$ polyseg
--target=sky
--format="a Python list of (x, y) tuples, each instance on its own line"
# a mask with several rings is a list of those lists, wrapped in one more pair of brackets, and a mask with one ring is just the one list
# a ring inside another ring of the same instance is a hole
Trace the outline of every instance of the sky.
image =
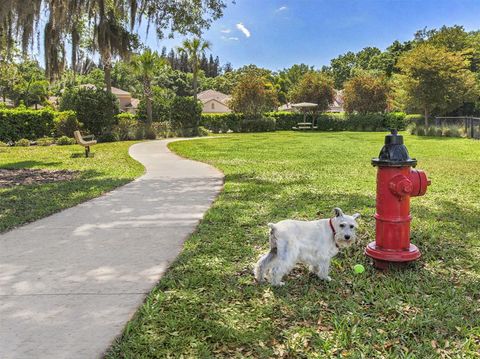
[[(323, 65), (328, 65), (331, 59), (348, 51), (358, 51), (367, 46), (374, 46), (383, 50), (395, 40), (404, 41), (412, 39), (415, 32), (426, 27), (430, 29), (443, 26), (462, 25), (467, 30), (480, 30), (480, 0), (282, 0), (236, 0), (235, 4), (229, 2), (222, 18), (215, 21), (209, 30), (205, 31), (203, 37), (211, 43), (214, 56), (218, 55), (222, 64), (229, 62), (236, 68), (249, 64), (253, 64), (273, 70), (279, 70), (297, 63), (305, 63), (319, 68)], [(148, 37), (142, 36), (148, 47), (160, 51), (163, 45), (169, 48), (179, 45), (183, 38), (178, 36), (173, 39), (157, 40), (153, 30)]]

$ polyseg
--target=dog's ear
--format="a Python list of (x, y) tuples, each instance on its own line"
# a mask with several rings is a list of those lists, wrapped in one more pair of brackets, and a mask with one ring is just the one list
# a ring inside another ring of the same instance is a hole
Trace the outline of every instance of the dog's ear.
[(361, 217), (361, 214), (360, 213), (356, 213), (351, 216), (355, 219), (355, 220), (360, 217)]
[(338, 208), (334, 208), (334, 212), (336, 217), (340, 217), (343, 216), (343, 211), (341, 209), (337, 207)]

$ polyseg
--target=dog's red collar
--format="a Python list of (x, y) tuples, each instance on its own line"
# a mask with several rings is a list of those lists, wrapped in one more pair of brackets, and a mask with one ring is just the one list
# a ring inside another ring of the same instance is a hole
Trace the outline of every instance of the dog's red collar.
[(336, 247), (339, 248), (339, 247), (335, 240), (336, 232), (332, 222), (332, 218), (330, 218), (329, 221), (329, 225), (332, 231), (333, 235), (333, 239)]
[(336, 234), (336, 232), (332, 222), (332, 218), (329, 219), (329, 224), (331, 229), (333, 233), (334, 238)]

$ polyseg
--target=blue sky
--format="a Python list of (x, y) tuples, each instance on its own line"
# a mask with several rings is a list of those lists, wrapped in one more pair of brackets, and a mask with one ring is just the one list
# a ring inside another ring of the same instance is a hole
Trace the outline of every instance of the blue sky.
[[(213, 23), (212, 27), (204, 33), (204, 38), (212, 42), (212, 52), (220, 57), (222, 64), (228, 61), (236, 68), (251, 63), (274, 70), (285, 68), (297, 63), (306, 63), (318, 68), (329, 63), (330, 59), (348, 51), (357, 51), (367, 46), (376, 46), (383, 50), (395, 40), (405, 41), (411, 39), (416, 31), (423, 28), (437, 28), (443, 25), (462, 25), (468, 30), (480, 30), (480, 0), (331, 0), (236, 0), (236, 4), (229, 4), (222, 18)], [(182, 37), (157, 41), (152, 33), (146, 40), (148, 46), (160, 50), (162, 46), (172, 47), (181, 43)]]

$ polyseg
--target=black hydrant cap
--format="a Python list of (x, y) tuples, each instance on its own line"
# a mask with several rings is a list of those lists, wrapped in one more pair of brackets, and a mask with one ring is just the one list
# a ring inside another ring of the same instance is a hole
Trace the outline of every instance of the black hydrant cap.
[(403, 142), (403, 136), (399, 135), (397, 129), (392, 129), (391, 134), (385, 135), (385, 144), (381, 150), (378, 158), (372, 159), (372, 165), (376, 166), (399, 167), (403, 167), (408, 166), (415, 167), (417, 163), (416, 159), (410, 158), (408, 151), (406, 147)]

